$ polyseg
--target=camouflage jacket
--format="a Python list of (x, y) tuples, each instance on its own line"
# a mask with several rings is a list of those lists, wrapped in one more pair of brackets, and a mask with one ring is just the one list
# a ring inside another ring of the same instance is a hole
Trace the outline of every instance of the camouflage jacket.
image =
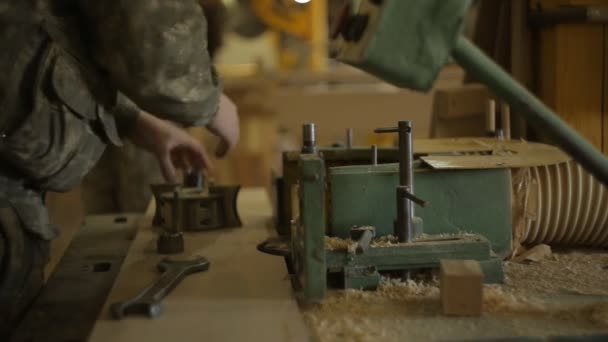
[[(0, 42), (4, 46), (0, 53), (0, 184), (3, 188), (0, 197), (8, 197), (15, 207), (30, 208), (19, 212), (30, 212), (32, 217), (21, 219), (30, 223), (28, 229), (48, 238), (52, 235), (41, 199), (31, 194), (42, 191), (65, 191), (76, 185), (98, 160), (107, 144), (121, 145), (121, 137), (129, 132), (140, 108), (162, 118), (188, 126), (208, 124), (216, 113), (221, 92), (221, 83), (211, 64), (206, 45), (206, 21), (198, 0), (102, 0), (8, 0), (0, 3)], [(32, 207), (40, 207), (38, 213)]]

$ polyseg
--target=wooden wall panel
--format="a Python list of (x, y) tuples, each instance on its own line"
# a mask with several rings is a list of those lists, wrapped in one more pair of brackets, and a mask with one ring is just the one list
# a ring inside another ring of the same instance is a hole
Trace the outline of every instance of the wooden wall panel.
[(578, 24), (564, 24), (542, 30), (541, 35), (540, 86), (540, 92), (542, 99), (573, 127), (598, 148), (602, 148), (603, 114), (603, 83), (604, 75), (603, 70), (604, 58), (603, 54), (604, 36), (604, 29), (601, 25)]

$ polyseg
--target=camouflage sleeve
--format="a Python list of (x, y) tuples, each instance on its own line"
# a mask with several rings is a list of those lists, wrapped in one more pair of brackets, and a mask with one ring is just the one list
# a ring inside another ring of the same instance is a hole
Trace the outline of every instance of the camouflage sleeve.
[(136, 123), (140, 110), (133, 102), (121, 93), (119, 92), (117, 96), (116, 104), (112, 111), (112, 113), (116, 121), (116, 125), (120, 136), (122, 138), (129, 136), (132, 130)]
[(89, 25), (93, 52), (99, 65), (108, 72), (113, 83), (140, 108), (159, 117), (188, 126), (201, 126), (209, 123), (217, 111), (222, 90), (221, 80), (212, 65), (207, 49), (207, 26), (203, 10), (197, 0), (107, 0), (101, 1), (79, 0), (81, 8)]

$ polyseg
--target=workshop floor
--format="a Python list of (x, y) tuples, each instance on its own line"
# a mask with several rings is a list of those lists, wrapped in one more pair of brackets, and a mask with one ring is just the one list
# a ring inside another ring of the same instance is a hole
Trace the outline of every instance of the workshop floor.
[(477, 338), (496, 338), (534, 336), (576, 335), (608, 332), (608, 251), (564, 250), (553, 253), (548, 259), (526, 264), (505, 262), (506, 283), (501, 285), (486, 285), (484, 291), (484, 312), (481, 317), (457, 318), (441, 316), (438, 283), (395, 282), (386, 284), (377, 291), (332, 291), (326, 300), (319, 306), (302, 310), (307, 322), (320, 341), (402, 341), (457, 340)]

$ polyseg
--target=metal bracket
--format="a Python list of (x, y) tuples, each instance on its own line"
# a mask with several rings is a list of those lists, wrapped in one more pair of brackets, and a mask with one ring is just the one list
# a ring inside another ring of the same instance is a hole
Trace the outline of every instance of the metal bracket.
[(218, 186), (212, 185), (206, 186), (202, 180), (201, 176), (197, 177), (190, 175), (186, 177), (193, 186), (169, 185), (151, 185), (157, 205), (154, 223), (171, 232), (196, 231), (203, 231), (224, 228), (232, 228), (241, 227), (242, 223), (237, 211), (237, 198), (241, 186)]

